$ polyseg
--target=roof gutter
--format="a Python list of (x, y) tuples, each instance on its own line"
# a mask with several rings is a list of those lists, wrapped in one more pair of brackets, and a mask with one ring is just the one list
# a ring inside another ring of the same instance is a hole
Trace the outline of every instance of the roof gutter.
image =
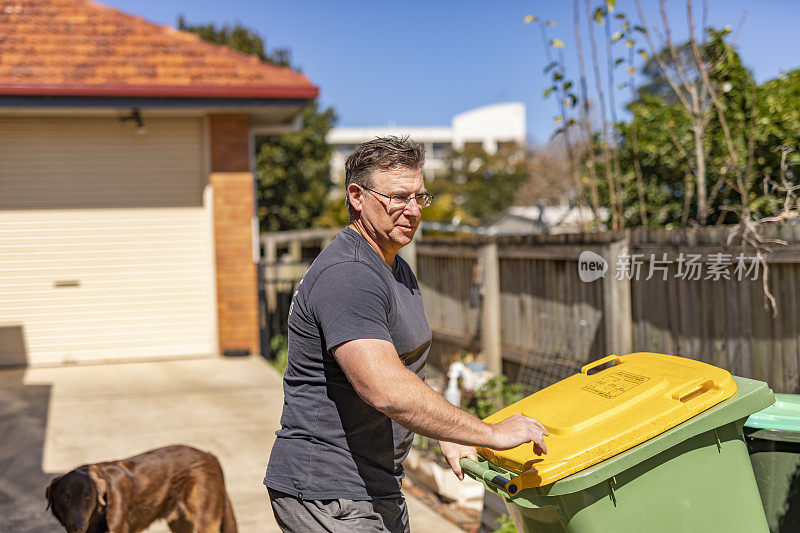
[(165, 98), (244, 99), (291, 99), (310, 100), (319, 96), (319, 88), (313, 85), (293, 86), (261, 86), (257, 85), (235, 86), (203, 85), (149, 85), (64, 83), (54, 84), (30, 83), (0, 83), (0, 95), (15, 96), (55, 96)]

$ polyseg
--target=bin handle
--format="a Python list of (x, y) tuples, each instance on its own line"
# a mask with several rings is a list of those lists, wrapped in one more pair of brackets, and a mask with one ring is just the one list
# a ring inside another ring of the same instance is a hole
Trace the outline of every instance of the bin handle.
[(711, 379), (700, 379), (686, 385), (672, 394), (672, 399), (685, 403), (706, 392), (714, 388), (714, 381)]
[(507, 491), (507, 486), (510, 480), (501, 475), (498, 471), (493, 470), (474, 460), (465, 457), (460, 459), (460, 466), (478, 480), (485, 482), (487, 484), (491, 485), (498, 490)]
[(602, 365), (611, 361), (615, 361), (614, 366), (619, 365), (622, 361), (622, 359), (616, 355), (613, 354), (583, 366), (580, 371), (583, 375), (588, 375), (588, 371), (598, 366)]

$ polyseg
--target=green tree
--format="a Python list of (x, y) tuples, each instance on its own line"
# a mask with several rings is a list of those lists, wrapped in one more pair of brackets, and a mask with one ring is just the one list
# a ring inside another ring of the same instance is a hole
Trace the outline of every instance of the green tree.
[(433, 205), (425, 211), (424, 219), (429, 220), (450, 222), (456, 216), (464, 223), (476, 225), (487, 222), (514, 203), (517, 192), (524, 181), (528, 178), (527, 163), (524, 149), (515, 146), (502, 148), (493, 154), (489, 154), (479, 147), (466, 147), (462, 150), (453, 151), (450, 158), (450, 175), (437, 178), (428, 184), (428, 188), (435, 198)]
[[(759, 86), (758, 97), (756, 104), (756, 128), (759, 157), (765, 157), (757, 163), (765, 166), (771, 163), (769, 154), (774, 153), (777, 146), (786, 145), (793, 147), (800, 147), (800, 108), (797, 104), (800, 99), (800, 68), (787, 72), (779, 78), (770, 80)], [(795, 152), (789, 155), (790, 164), (795, 165), (800, 164), (800, 153)], [(770, 166), (764, 168), (770, 174), (777, 171), (777, 167)], [(772, 161), (777, 159), (773, 154)]]
[(329, 180), (331, 149), (324, 138), (335, 120), (333, 109), (319, 111), (316, 101), (303, 110), (302, 127), (299, 131), (272, 136), (269, 140), (260, 144), (256, 158), (259, 212), (262, 231), (279, 231), (312, 227), (325, 212), (330, 184)]
[[(707, 223), (734, 222), (733, 218), (725, 220), (731, 213), (728, 207), (742, 204), (742, 194), (748, 203), (755, 198), (752, 187), (757, 167), (748, 166), (750, 139), (756, 136), (754, 100), (756, 90), (751, 72), (744, 67), (736, 50), (725, 38), (728, 32), (709, 29), (707, 41), (700, 48), (717, 103), (708, 102), (702, 144), (708, 188), (708, 214), (701, 218), (694, 201), (697, 174), (693, 128), (694, 116), (667, 90), (668, 86), (654, 58), (650, 58), (642, 70), (646, 77), (637, 98), (627, 106), (636, 119), (618, 126), (623, 172), (623, 196), (624, 214), (627, 226), (636, 226), (642, 223), (634, 204), (637, 200), (631, 177), (634, 157), (631, 140), (635, 126), (638, 140), (639, 161), (645, 177), (645, 197), (654, 217), (647, 222), (652, 226), (675, 226), (705, 219)], [(699, 84), (700, 71), (684, 72), (690, 83)], [(687, 43), (677, 48), (680, 54), (686, 54), (689, 47)], [(669, 61), (669, 54), (662, 50), (660, 60), (664, 63)]]
[[(319, 224), (329, 205), (328, 194), (330, 187), (330, 161), (332, 150), (325, 138), (337, 119), (333, 108), (321, 109), (316, 100), (303, 110), (300, 129), (294, 132), (272, 135), (260, 138), (256, 149), (256, 170), (258, 210), (261, 231), (276, 231), (308, 228)], [(255, 32), (241, 25), (217, 27), (213, 24), (197, 25), (188, 25), (182, 15), (178, 17), (178, 29), (197, 34), (203, 39), (214, 43), (228, 46), (240, 52), (255, 55), (265, 62), (300, 70), (291, 64), (291, 52), (285, 48), (267, 50), (264, 39)]]
[(197, 25), (189, 25), (182, 14), (178, 16), (178, 30), (194, 33), (204, 40), (229, 47), (240, 52), (257, 56), (263, 61), (282, 66), (291, 67), (291, 51), (286, 48), (277, 48), (268, 52), (263, 38), (253, 31), (241, 25), (217, 27), (213, 24)]
[[(623, 216), (627, 227), (641, 226), (639, 211), (633, 204), (638, 201), (632, 177), (633, 164), (632, 135), (635, 126), (638, 137), (638, 155), (644, 178), (644, 193), (649, 213), (648, 224), (653, 227), (673, 226), (679, 225), (687, 201), (686, 190), (694, 185), (693, 177), (688, 173), (691, 160), (691, 150), (685, 148), (693, 142), (690, 120), (678, 103), (667, 105), (660, 96), (644, 94), (629, 106), (629, 110), (636, 115), (636, 121), (619, 124), (621, 166), (623, 171), (622, 190)], [(696, 206), (689, 202), (688, 208), (694, 214)], [(606, 196), (604, 184), (600, 184), (602, 197)], [(679, 148), (673, 143), (673, 139), (680, 144)]]
[(754, 155), (754, 165), (757, 169), (754, 173), (756, 197), (752, 205), (759, 215), (774, 216), (782, 208), (798, 209), (796, 200), (792, 205), (783, 205), (785, 198), (784, 191), (771, 191), (771, 194), (763, 194), (763, 190), (759, 191), (759, 177), (768, 176), (775, 182), (780, 183), (781, 165), (781, 147), (794, 151), (787, 152), (786, 163), (789, 168), (787, 177), (793, 186), (791, 169), (800, 164), (800, 152), (796, 151), (800, 144), (800, 108), (796, 105), (800, 98), (800, 68), (786, 73), (780, 77), (766, 82), (758, 87), (754, 129), (755, 140)]

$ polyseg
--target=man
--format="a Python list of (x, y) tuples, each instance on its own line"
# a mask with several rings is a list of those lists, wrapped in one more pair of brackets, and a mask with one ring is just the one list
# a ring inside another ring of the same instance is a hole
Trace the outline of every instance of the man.
[(535, 419), (517, 415), (497, 424), (487, 424), (452, 405), (422, 381), (431, 335), (415, 275), (397, 252), (411, 241), (421, 221), (421, 210), (432, 202), (423, 182), (424, 149), (409, 139), (379, 138), (359, 145), (346, 160), (346, 193), (351, 222), (315, 260), (296, 291), (289, 312), (288, 366), (284, 378), (284, 409), (264, 481), (277, 522), (286, 531), (409, 531), (407, 510), (401, 493), (402, 463), (409, 450), (414, 432), (436, 439), (455, 474), (463, 480), (459, 459), (465, 457), (478, 458), (473, 445), (505, 450), (532, 441), (537, 454), (546, 453), (543, 437), (548, 431)]

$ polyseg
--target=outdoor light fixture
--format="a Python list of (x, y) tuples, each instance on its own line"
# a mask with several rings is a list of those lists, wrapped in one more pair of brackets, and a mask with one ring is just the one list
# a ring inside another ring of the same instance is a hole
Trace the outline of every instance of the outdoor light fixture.
[(147, 129), (144, 123), (139, 110), (137, 109), (132, 109), (129, 115), (124, 116), (119, 118), (120, 122), (124, 123), (128, 121), (133, 121), (136, 125), (135, 134), (143, 134), (147, 132)]

